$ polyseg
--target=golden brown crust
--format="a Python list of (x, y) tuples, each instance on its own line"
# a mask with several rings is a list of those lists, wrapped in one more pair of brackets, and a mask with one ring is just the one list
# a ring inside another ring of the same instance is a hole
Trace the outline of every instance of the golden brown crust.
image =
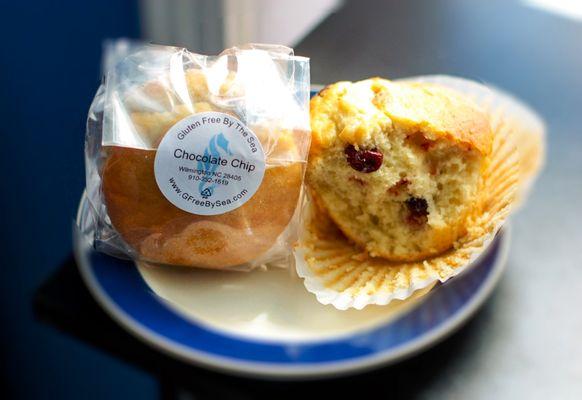
[[(344, 142), (356, 145), (364, 143), (370, 132), (398, 123), (402, 127), (421, 132), (427, 135), (432, 135), (431, 140), (442, 138), (466, 147), (475, 149), (485, 156), (491, 152), (492, 134), (487, 115), (467, 99), (453, 91), (437, 85), (424, 83), (398, 83), (379, 78), (373, 78), (356, 83), (346, 82), (338, 82), (325, 88), (311, 100), (312, 152), (331, 146), (338, 137)], [(373, 104), (375, 107), (363, 107), (363, 104)]]
[(296, 208), (300, 191), (303, 166), (299, 163), (267, 169), (261, 187), (250, 200), (236, 210), (217, 216), (198, 216), (179, 209), (170, 203), (159, 190), (154, 175), (155, 151), (115, 147), (107, 147), (108, 154), (103, 171), (103, 191), (109, 215), (114, 226), (128, 244), (146, 260), (155, 263), (213, 268), (223, 268), (236, 266), (252, 260), (268, 250), (287, 226)]

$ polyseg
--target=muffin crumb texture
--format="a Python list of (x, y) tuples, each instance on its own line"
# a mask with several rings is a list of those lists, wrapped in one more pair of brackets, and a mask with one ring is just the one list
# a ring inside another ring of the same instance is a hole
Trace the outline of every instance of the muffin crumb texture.
[(491, 150), (492, 134), (487, 117), (477, 107), (454, 92), (437, 86), (425, 84), (395, 83), (377, 78), (354, 83), (342, 82), (329, 86), (311, 101), (313, 140), (306, 180), (317, 203), (332, 219), (347, 237), (368, 251), (371, 256), (378, 256), (397, 261), (412, 261), (433, 256), (452, 247), (456, 239), (466, 232), (467, 219), (479, 206), (479, 188), (483, 170)]

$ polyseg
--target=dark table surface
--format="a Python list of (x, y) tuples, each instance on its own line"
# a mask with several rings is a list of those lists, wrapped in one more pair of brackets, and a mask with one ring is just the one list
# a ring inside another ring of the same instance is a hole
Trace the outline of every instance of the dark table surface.
[(444, 342), (424, 353), (400, 364), (358, 376), (331, 381), (281, 384), (229, 377), (188, 366), (155, 352), (118, 327), (93, 301), (80, 279), (72, 259), (68, 259), (34, 294), (34, 310), (37, 318), (159, 378), (163, 394), (171, 397), (185, 390), (203, 398), (252, 398), (262, 396), (302, 397), (311, 390), (343, 392), (360, 387), (363, 395), (383, 395), (397, 397), (489, 399), (494, 398), (582, 398), (582, 259), (580, 255), (582, 238), (582, 141), (582, 24), (574, 18), (547, 12), (522, 2), (427, 1), (361, 1), (348, 3), (319, 26), (296, 47), (296, 53), (311, 57), (313, 82), (326, 83), (341, 80), (355, 80), (377, 75), (394, 78), (422, 74), (443, 73), (463, 76), (502, 87), (523, 99), (543, 115), (548, 125), (548, 162), (527, 204), (513, 219), (513, 241), (506, 274), (491, 298), (471, 322)]

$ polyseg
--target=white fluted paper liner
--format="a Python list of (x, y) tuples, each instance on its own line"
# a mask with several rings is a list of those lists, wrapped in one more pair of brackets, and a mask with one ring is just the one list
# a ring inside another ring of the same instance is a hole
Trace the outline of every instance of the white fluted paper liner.
[[(456, 242), (454, 248), (440, 255), (418, 262), (393, 262), (380, 258), (371, 257), (364, 251), (347, 240), (329, 219), (322, 212), (316, 212), (313, 204), (307, 202), (303, 220), (303, 231), (294, 252), (297, 273), (303, 279), (307, 290), (316, 295), (319, 302), (332, 305), (341, 310), (352, 308), (360, 309), (370, 304), (384, 305), (395, 299), (405, 299), (418, 290), (436, 282), (444, 282), (470, 267), (484, 252), (507, 218), (518, 198), (524, 198), (527, 189), (534, 179), (543, 159), (543, 122), (526, 107), (505, 94), (464, 79), (444, 76), (427, 76), (408, 79), (437, 83), (466, 94), (491, 114), (494, 137), (491, 161), (484, 174), (482, 191), (484, 196), (475, 216), (470, 219), (468, 232)], [(539, 145), (533, 156), (535, 169), (522, 172), (524, 163), (522, 153), (516, 147), (520, 142), (519, 135), (526, 135), (539, 139)], [(525, 127), (522, 132), (516, 133), (518, 127)], [(524, 175), (529, 181), (523, 183)]]
[[(318, 301), (323, 304), (330, 304), (343, 311), (349, 308), (361, 309), (370, 304), (386, 305), (393, 300), (404, 300), (410, 297), (418, 291), (435, 285), (439, 278), (437, 274), (429, 274), (424, 278), (420, 276), (409, 285), (392, 291), (372, 291), (354, 296), (352, 290), (341, 290), (333, 286), (327, 286), (328, 281), (322, 273), (327, 268), (332, 280), (345, 271), (338, 265), (337, 274), (334, 273), (335, 266), (331, 264), (340, 262), (345, 266), (346, 262), (350, 265), (353, 260), (353, 266), (347, 265), (347, 269), (355, 268), (354, 273), (362, 272), (360, 279), (373, 278), (367, 275), (365, 270), (366, 266), (359, 257), (367, 257), (363, 252), (349, 243), (338, 231), (337, 235), (327, 236), (326, 240), (319, 240), (319, 247), (311, 249), (305, 240), (294, 251), (297, 275), (304, 279), (304, 284), (308, 291), (316, 295)], [(304, 206), (306, 215), (312, 215), (312, 205), (308, 200)], [(310, 257), (316, 257), (324, 262), (319, 265), (309, 264)], [(309, 235), (307, 231), (301, 235)], [(326, 223), (333, 224), (330, 220)]]

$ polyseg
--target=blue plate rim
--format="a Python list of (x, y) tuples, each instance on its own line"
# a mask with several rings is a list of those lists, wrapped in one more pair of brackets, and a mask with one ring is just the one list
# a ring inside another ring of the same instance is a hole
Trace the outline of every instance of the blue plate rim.
[(80, 201), (73, 233), (74, 251), (80, 273), (91, 294), (110, 317), (140, 340), (165, 354), (175, 357), (188, 363), (235, 375), (267, 379), (313, 379), (350, 374), (388, 365), (412, 356), (439, 342), (461, 327), (480, 307), (489, 296), (499, 280), (505, 268), (510, 245), (510, 230), (507, 225), (500, 236), (498, 254), (491, 270), (471, 298), (450, 317), (436, 327), (419, 336), (402, 344), (395, 348), (377, 351), (376, 353), (348, 360), (319, 363), (298, 363), (291, 365), (276, 363), (249, 361), (243, 361), (194, 349), (185, 345), (175, 342), (144, 326), (136, 319), (119, 307), (104, 290), (95, 277), (88, 255), (90, 244), (76, 229), (80, 221), (84, 203), (88, 200), (84, 191)]

